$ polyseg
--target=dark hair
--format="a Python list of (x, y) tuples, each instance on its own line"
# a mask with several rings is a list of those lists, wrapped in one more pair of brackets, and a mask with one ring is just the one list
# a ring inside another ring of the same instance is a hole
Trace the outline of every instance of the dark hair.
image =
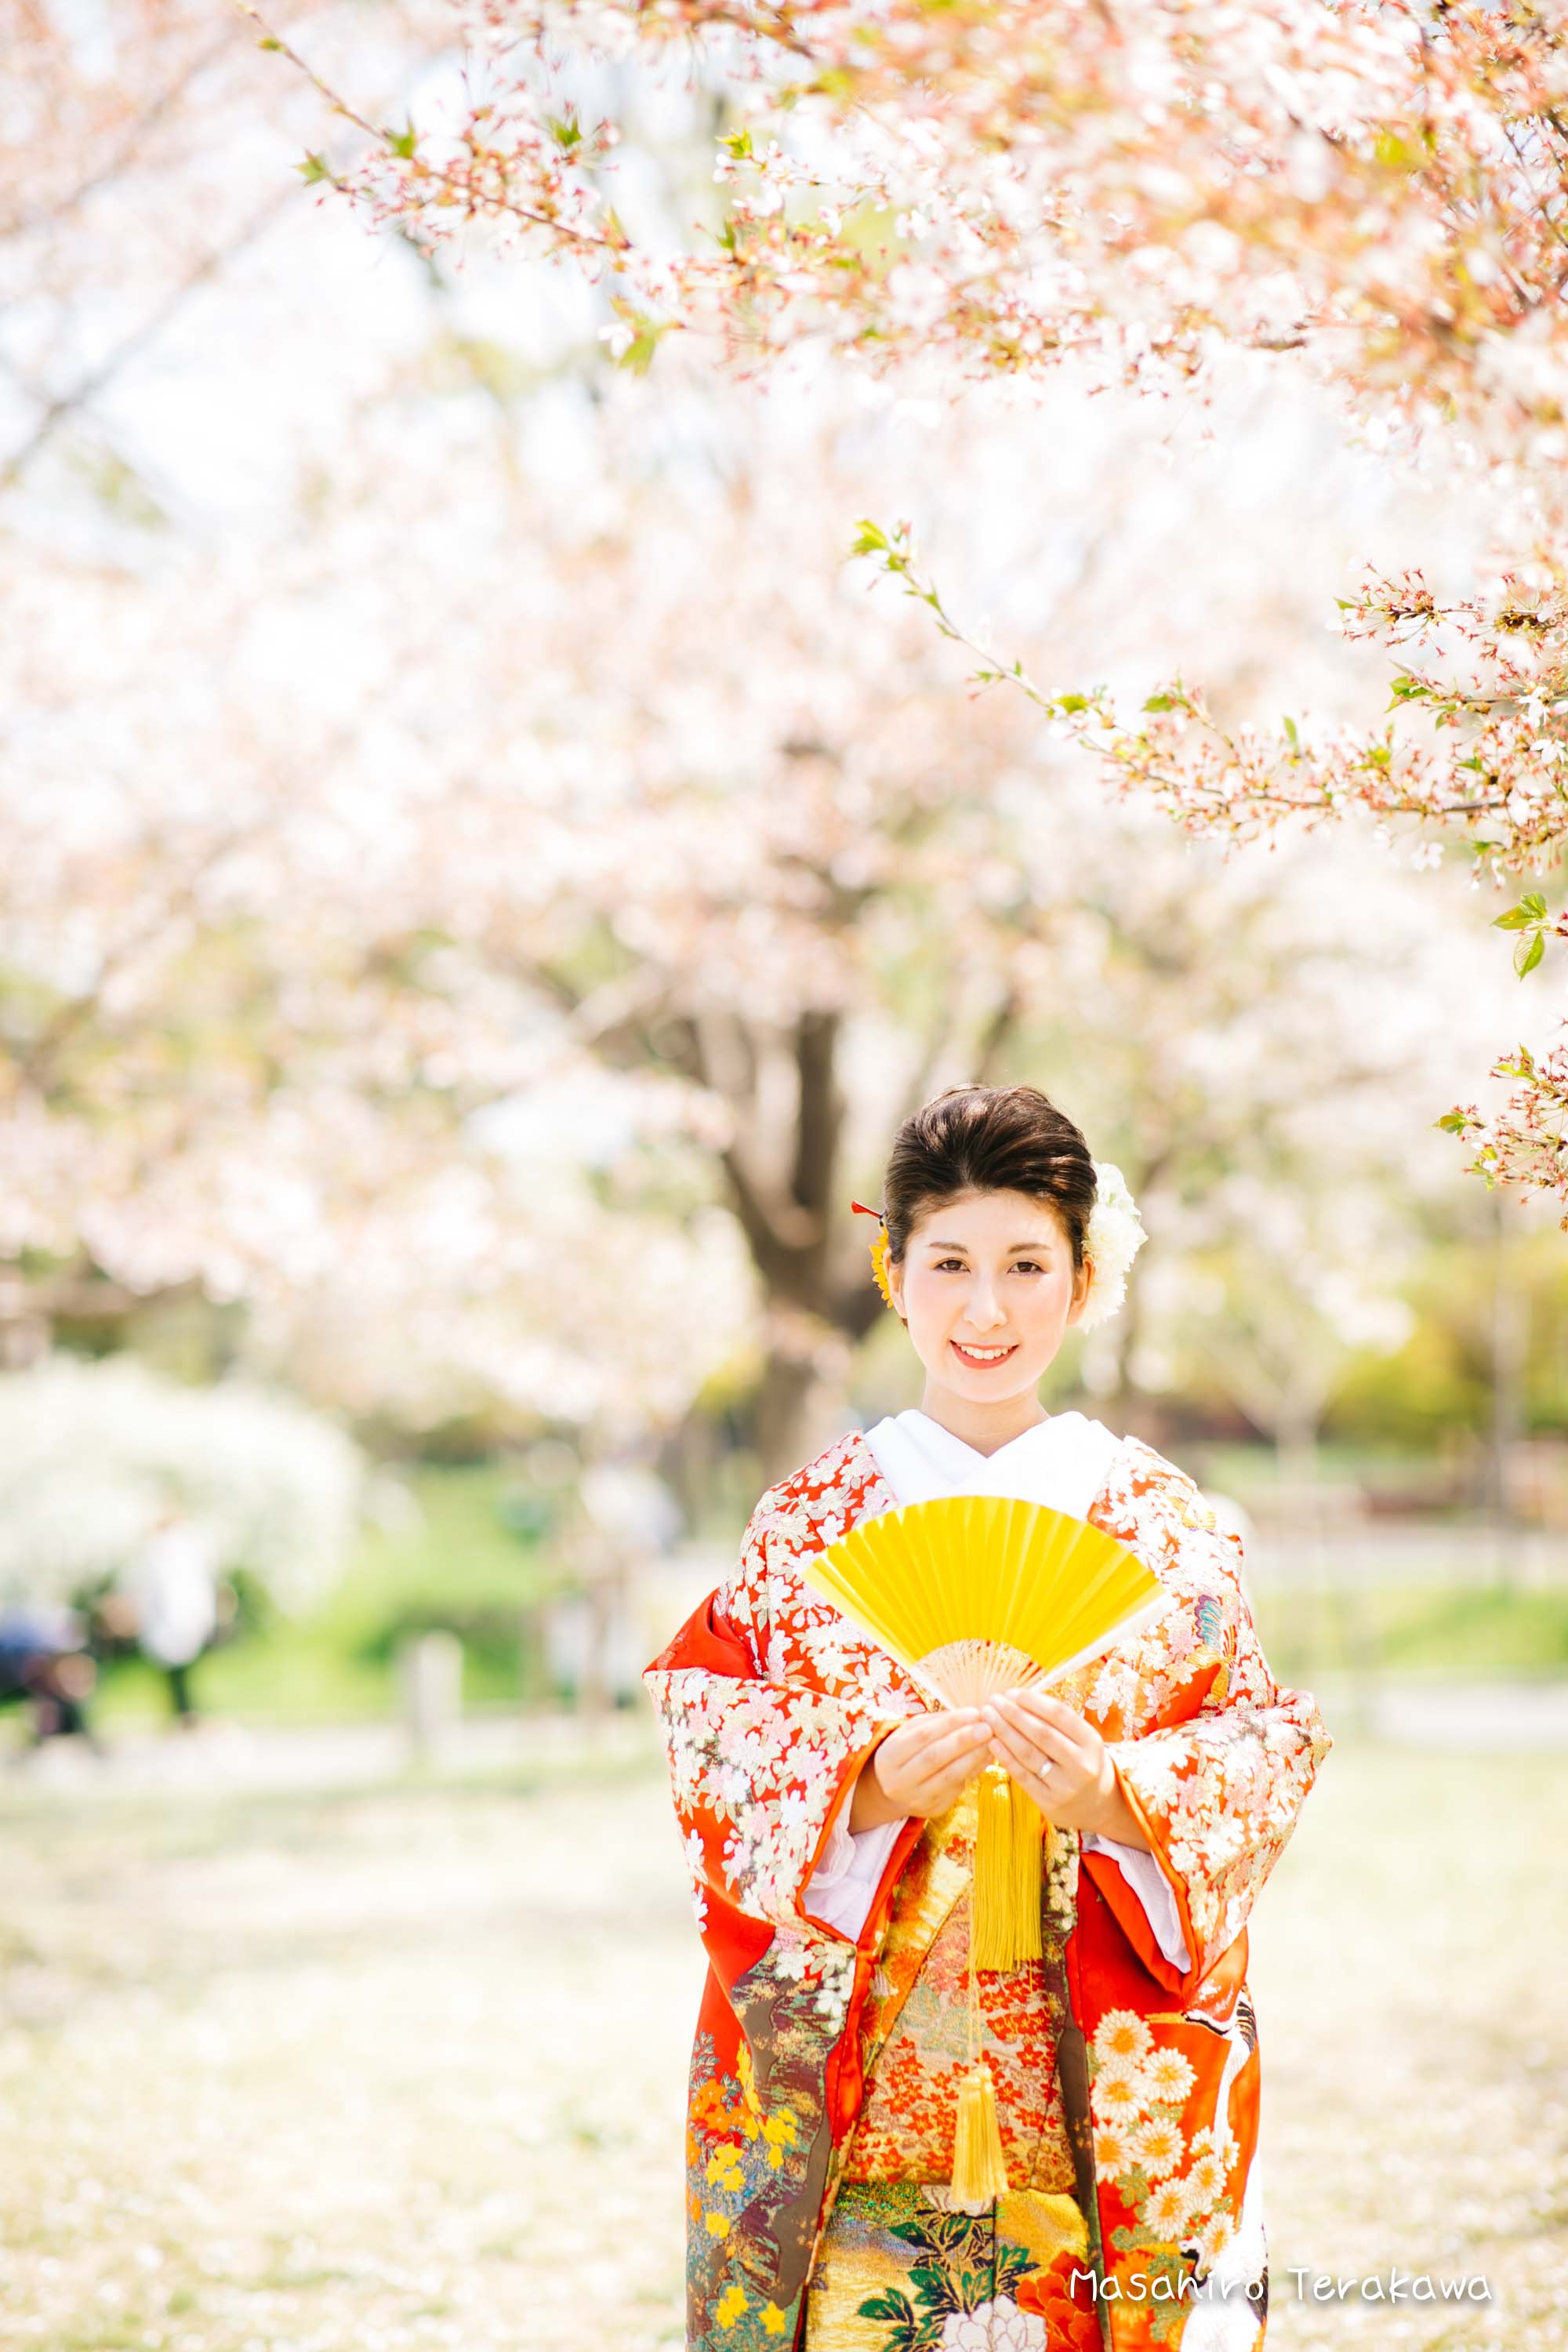
[(1089, 1150), (1080, 1129), (1037, 1088), (1027, 1085), (997, 1087), (966, 1085), (950, 1088), (920, 1109), (898, 1130), (889, 1154), (883, 1183), (883, 1211), (890, 1258), (901, 1262), (912, 1225), (923, 1212), (969, 1192), (1015, 1191), (1047, 1202), (1056, 1210), (1069, 1241), (1075, 1267), (1082, 1267), (1087, 1223), (1096, 1200), (1097, 1180)]

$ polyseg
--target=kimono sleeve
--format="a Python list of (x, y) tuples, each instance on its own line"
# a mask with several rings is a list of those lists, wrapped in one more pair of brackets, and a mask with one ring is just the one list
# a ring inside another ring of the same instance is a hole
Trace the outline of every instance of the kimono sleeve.
[(1173, 1608), (1150, 1633), (1155, 1682), (1163, 1696), (1147, 1729), (1107, 1742), (1119, 1783), (1172, 1890), (1192, 1965), (1185, 1975), (1161, 1952), (1142, 1906), (1109, 1865), (1085, 1861), (1146, 1968), (1183, 1998), (1192, 1995), (1247, 1925), (1253, 1903), (1292, 1832), (1300, 1806), (1331, 1743), (1311, 1695), (1279, 1688), (1269, 1673), (1240, 1580), (1240, 1541), (1220, 1532), (1191, 1481), (1165, 1465), (1170, 1475), (1153, 1518), (1138, 1531), (1146, 1551), (1151, 1534), (1163, 1542), (1174, 1570)]
[(724, 1910), (772, 1927), (805, 1926), (838, 1940), (854, 1942), (804, 1908), (805, 1891), (864, 1762), (900, 1717), (855, 1698), (829, 1693), (805, 1678), (773, 1679), (767, 1672), (767, 1533), (755, 1516), (746, 1536), (738, 1574), (709, 1596), (643, 1675), (663, 1734), (674, 1803), (694, 1885), (700, 1927), (708, 1929), (708, 1895), (718, 1895)]

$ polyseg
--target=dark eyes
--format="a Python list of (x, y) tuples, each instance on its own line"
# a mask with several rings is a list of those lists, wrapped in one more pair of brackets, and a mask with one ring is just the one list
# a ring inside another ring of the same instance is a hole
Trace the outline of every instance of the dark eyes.
[[(1047, 1270), (1041, 1262), (1026, 1258), (1015, 1262), (1011, 1271), (1024, 1273), (1042, 1273)], [(948, 1257), (935, 1263), (934, 1271), (968, 1271), (964, 1261), (954, 1257)]]

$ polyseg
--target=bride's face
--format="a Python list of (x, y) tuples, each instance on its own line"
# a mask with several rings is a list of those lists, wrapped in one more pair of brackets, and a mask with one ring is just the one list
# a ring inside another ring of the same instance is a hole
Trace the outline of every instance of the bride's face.
[(1089, 1280), (1088, 1265), (1075, 1272), (1068, 1234), (1051, 1205), (1014, 1191), (965, 1193), (922, 1213), (910, 1232), (901, 1264), (888, 1265), (889, 1287), (926, 1371), (942, 1386), (973, 1404), (997, 1403), (1034, 1388), (1059, 1349), (1065, 1331), (1081, 1313)]

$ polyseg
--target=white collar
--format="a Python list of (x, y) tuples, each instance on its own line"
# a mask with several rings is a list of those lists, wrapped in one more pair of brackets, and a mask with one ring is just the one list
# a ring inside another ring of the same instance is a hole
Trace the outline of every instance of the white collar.
[(963, 1493), (1001, 1495), (1085, 1517), (1105, 1481), (1112, 1458), (1123, 1442), (1100, 1423), (1074, 1411), (1053, 1415), (985, 1456), (917, 1409), (879, 1422), (865, 1433), (865, 1441), (900, 1506)]

